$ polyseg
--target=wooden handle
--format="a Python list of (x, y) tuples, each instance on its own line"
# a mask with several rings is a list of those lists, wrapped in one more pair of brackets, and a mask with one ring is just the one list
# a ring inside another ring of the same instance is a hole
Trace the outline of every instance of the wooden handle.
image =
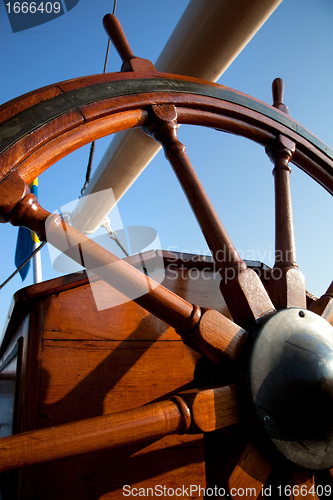
[(135, 57), (130, 46), (126, 36), (120, 23), (116, 16), (112, 14), (106, 14), (103, 19), (103, 24), (106, 32), (110, 38), (117, 51), (123, 62), (127, 61)]
[(279, 78), (277, 78), (273, 81), (272, 86), (273, 104), (273, 108), (274, 107), (287, 114), (290, 115), (290, 113), (288, 108), (284, 103), (283, 105), (284, 93), (284, 83), (283, 79)]
[(80, 454), (109, 449), (132, 444), (173, 434), (184, 434), (191, 427), (197, 433), (214, 430), (240, 422), (240, 418), (237, 400), (237, 386), (226, 386), (220, 388), (205, 390), (195, 390), (180, 394), (172, 399), (117, 413), (91, 418), (85, 420), (27, 432), (18, 435), (6, 437), (0, 440), (0, 472), (33, 465)]
[(279, 78), (277, 78), (273, 81), (272, 85), (273, 103), (274, 108), (279, 106), (277, 105), (283, 104), (284, 90), (284, 83), (283, 79)]
[(0, 440), (0, 468), (1, 472), (89, 452), (105, 450), (146, 440), (160, 437), (177, 432), (181, 424), (182, 416), (176, 403), (172, 401), (167, 401), (162, 403), (158, 403), (132, 410), (88, 419), (76, 422), (23, 433), (19, 435), (7, 437)]

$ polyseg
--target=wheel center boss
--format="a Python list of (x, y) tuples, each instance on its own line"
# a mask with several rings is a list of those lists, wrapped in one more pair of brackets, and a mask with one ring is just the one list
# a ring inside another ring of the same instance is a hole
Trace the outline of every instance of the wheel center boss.
[(304, 468), (318, 470), (332, 468), (333, 464), (333, 328), (325, 319), (307, 310), (295, 308), (279, 311), (266, 321), (258, 333), (250, 358), (249, 368), (250, 390), (255, 411), (265, 431), (278, 449), (287, 459)]

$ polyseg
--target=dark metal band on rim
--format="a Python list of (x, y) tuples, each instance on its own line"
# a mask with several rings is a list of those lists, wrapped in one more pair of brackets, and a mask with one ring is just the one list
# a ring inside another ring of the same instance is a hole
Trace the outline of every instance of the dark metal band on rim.
[(259, 113), (264, 116), (269, 118), (293, 131), (308, 141), (333, 161), (333, 151), (315, 136), (287, 115), (280, 112), (271, 106), (228, 88), (221, 86), (220, 87), (197, 82), (160, 77), (156, 78), (127, 79), (101, 83), (76, 89), (62, 94), (37, 104), (6, 121), (0, 128), (0, 155), (16, 142), (41, 126), (64, 114), (95, 102), (122, 96), (157, 92), (178, 93), (185, 93), (204, 96), (232, 103)]

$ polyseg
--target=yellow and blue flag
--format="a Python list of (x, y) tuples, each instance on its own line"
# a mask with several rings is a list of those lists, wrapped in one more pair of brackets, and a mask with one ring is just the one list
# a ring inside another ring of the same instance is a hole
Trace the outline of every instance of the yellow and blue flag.
[[(20, 227), (18, 233), (16, 249), (15, 256), (15, 264), (16, 268), (19, 268), (27, 258), (31, 255), (34, 250), (35, 244), (39, 242), (39, 240), (35, 233), (24, 227)], [(26, 262), (28, 263), (19, 271), (23, 282), (24, 281), (28, 273), (30, 266), (30, 261)], [(35, 179), (30, 185), (30, 191), (38, 198), (38, 179)]]

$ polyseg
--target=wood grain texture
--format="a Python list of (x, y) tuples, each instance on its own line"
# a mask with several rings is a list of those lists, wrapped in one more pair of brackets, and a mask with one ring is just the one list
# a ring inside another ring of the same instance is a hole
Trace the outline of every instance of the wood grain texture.
[[(231, 384), (233, 385), (198, 391), (193, 397), (191, 404), (191, 411), (193, 423), (198, 430), (202, 432), (209, 432), (240, 423), (242, 419), (239, 403), (239, 390), (237, 384)], [(182, 396), (187, 402), (186, 393), (181, 393)]]
[(310, 471), (295, 469), (290, 475), (290, 484), (292, 488), (290, 496), (290, 500), (298, 500), (303, 497), (306, 500), (320, 500), (316, 493), (316, 488), (315, 477)]
[(322, 316), (325, 319), (333, 326), (333, 282), (332, 282), (325, 293), (320, 298), (315, 301), (310, 305), (309, 309), (317, 314)]
[(263, 284), (258, 276), (253, 269), (246, 268), (239, 271), (234, 268), (230, 268), (225, 274), (225, 278), (221, 280), (220, 287), (223, 296), (227, 304), (234, 321), (244, 328), (249, 329), (253, 329), (258, 321), (267, 314), (274, 312), (275, 308)]
[(23, 95), (16, 98), (0, 106), (0, 125), (12, 117), (39, 103), (50, 99), (62, 93), (62, 91), (59, 87), (54, 85), (50, 85), (43, 88), (35, 90)]
[[(202, 440), (195, 436), (168, 436), (157, 441), (113, 450), (75, 457), (75, 463), (70, 458), (47, 464), (43, 464), (36, 467), (36, 484), (34, 492), (34, 500), (57, 500), (61, 499), (82, 500), (119, 500), (124, 498), (124, 485), (130, 485), (137, 488), (154, 488), (160, 485), (166, 488), (181, 488), (193, 484), (205, 489), (205, 480), (203, 458)], [(191, 498), (203, 498), (197, 492)], [(180, 498), (175, 495), (170, 498)]]
[[(228, 102), (228, 89), (192, 80), (193, 88), (198, 84), (202, 92), (205, 92), (205, 85), (208, 86), (210, 95), (196, 95), (193, 97), (186, 93), (186, 89), (183, 93), (172, 90), (168, 93), (153, 91), (149, 97), (155, 99), (156, 104), (172, 103), (185, 109), (183, 116), (185, 120), (199, 121), (199, 119), (203, 119), (205, 125), (212, 126), (216, 126), (217, 122), (221, 124), (221, 128), (225, 127), (244, 135), (249, 134), (253, 139), (263, 143), (266, 147), (273, 144), (268, 144), (272, 135), (276, 135), (277, 131), (283, 134), (291, 140), (297, 141), (297, 149), (294, 156), (294, 161), (299, 164), (315, 178), (324, 185), (328, 190), (333, 191), (332, 160), (332, 155), (330, 151), (318, 143), (318, 141), (296, 124), (288, 118), (283, 118), (282, 99), (278, 94), (274, 100), (274, 104), (279, 110), (272, 112), (271, 108), (254, 100), (247, 100), (246, 96), (236, 92), (232, 93), (232, 99), (237, 99), (241, 98), (243, 104), (237, 101)], [(138, 95), (143, 92), (139, 85), (137, 91), (137, 96), (131, 103), (131, 110), (126, 103), (127, 96), (116, 96), (114, 102), (115, 103), (114, 114), (112, 117), (108, 116), (108, 110), (112, 103), (107, 99), (108, 103), (103, 102), (102, 108), (103, 118), (98, 113), (96, 103), (92, 107), (86, 103), (87, 119), (90, 112), (91, 123), (82, 123), (72, 130), (60, 130), (62, 125), (56, 124), (51, 122), (47, 125), (50, 129), (51, 135), (53, 126), (55, 134), (59, 132), (60, 135), (54, 138), (48, 152), (47, 138), (42, 133), (34, 138), (32, 134), (30, 138), (23, 137), (14, 146), (6, 151), (3, 155), (3, 169), (1, 173), (2, 178), (10, 172), (13, 167), (13, 159), (17, 167), (20, 164), (21, 171), (25, 180), (30, 180), (28, 176), (35, 177), (40, 172), (55, 161), (58, 157), (60, 149), (64, 154), (97, 137), (101, 137), (104, 132), (108, 132), (131, 126), (145, 125), (147, 117), (144, 112), (142, 107), (146, 105), (147, 93), (142, 99)], [(236, 307), (232, 312), (234, 319), (243, 327), (251, 324), (251, 328), (254, 323), (264, 315), (272, 311), (271, 304), (253, 276), (246, 268), (237, 275), (237, 279), (233, 280), (223, 292), (228, 295), (229, 304), (238, 300), (237, 309), (243, 312), (243, 305), (245, 308), (245, 313), (241, 312), (238, 320)], [(124, 340), (106, 340), (108, 334), (103, 333), (100, 337), (93, 337), (93, 341), (88, 335), (83, 341), (78, 338), (74, 341), (64, 338), (63, 341), (68, 343), (66, 349), (68, 350), (70, 342), (77, 342), (75, 347), (78, 351), (78, 342), (83, 342), (81, 346), (85, 343), (85, 348), (96, 364), (97, 357), (92, 352), (98, 351), (97, 343), (100, 343), (100, 348), (107, 350), (110, 346), (112, 351), (112, 343), (117, 342), (124, 344)], [(245, 337), (242, 333), (238, 336), (239, 328), (237, 325), (230, 327), (224, 323), (223, 328), (227, 334), (222, 340), (222, 344), (218, 346), (224, 353), (231, 349), (231, 357), (237, 359), (239, 355), (233, 353), (238, 351), (241, 352), (239, 348)], [(90, 92), (89, 85), (96, 86), (100, 82), (108, 82), (108, 76), (97, 76), (90, 79), (80, 79), (80, 81), (64, 82), (64, 89), (67, 85), (67, 91), (75, 92), (76, 89), (86, 88)], [(257, 455), (252, 450), (246, 457), (243, 455), (232, 475), (240, 485), (246, 475), (242, 473), (238, 473), (240, 468), (243, 472), (251, 471), (251, 463), (253, 468), (254, 461), (251, 461), (247, 456), (253, 457)], [(295, 277), (294, 273), (289, 273), (284, 286), (289, 292), (288, 285), (288, 279), (290, 278), (290, 286), (293, 292), (298, 290), (303, 285)], [(213, 339), (213, 343), (211, 347), (215, 347), (214, 343), (216, 339), (215, 337), (218, 330), (214, 320), (210, 324), (207, 320), (208, 326), (208, 330), (204, 329), (204, 334), (209, 336), (212, 331)], [(216, 113), (212, 116), (214, 108), (214, 101), (219, 103), (219, 109), (217, 114), (223, 113), (223, 110), (228, 108), (229, 118), (223, 117), (220, 122), (216, 117)], [(30, 345), (27, 352), (34, 353), (35, 357), (31, 362), (38, 361), (37, 367), (41, 366), (41, 349), (30, 349)], [(171, 86), (175, 84), (180, 85), (179, 82), (187, 82), (184, 78), (170, 77), (166, 77), (165, 84)], [(195, 308), (187, 319), (191, 321), (191, 327), (195, 325), (199, 320), (198, 309)], [(99, 365), (93, 364), (93, 372), (98, 372), (98, 366), (105, 367), (104, 362), (105, 358), (101, 356)], [(20, 100), (18, 100), (13, 108), (15, 113), (15, 105), (21, 114), (30, 109), (28, 108), (20, 107)], [(45, 389), (46, 398), (50, 387), (48, 384), (49, 380), (44, 373)], [(41, 346), (41, 330), (38, 328), (38, 339), (34, 341), (37, 346)], [(80, 367), (74, 376), (78, 376), (79, 384), (87, 378), (80, 379), (82, 366)], [(67, 327), (65, 318), (64, 325), (59, 325), (62, 330), (62, 335), (66, 335)], [(211, 312), (205, 311), (203, 317), (203, 327)], [(47, 340), (44, 347), (49, 349), (49, 354), (56, 345), (47, 345)], [(167, 342), (174, 343), (167, 335), (172, 335), (175, 333), (171, 331), (165, 336)], [(169, 356), (164, 362), (164, 367), (169, 368), (169, 359), (171, 355), (169, 352)], [(28, 375), (29, 384), (32, 385), (34, 381), (34, 371), (32, 377)], [(112, 82), (120, 81), (118, 76), (110, 78)], [(243, 105), (245, 101), (249, 104), (251, 109), (247, 110)], [(261, 460), (259, 456), (257, 462), (260, 472), (261, 468)], [(186, 107), (191, 106), (191, 111), (186, 116)], [(77, 491), (72, 482), (70, 486), (71, 491)], [(172, 322), (172, 325), (181, 330), (183, 328), (183, 324), (179, 327)], [(148, 343), (156, 343), (150, 336)], [(82, 113), (79, 106), (74, 112)], [(130, 77), (131, 82), (135, 81), (137, 77)], [(135, 352), (136, 348), (133, 343), (131, 350)], [(198, 105), (198, 111), (194, 113), (193, 109)], [(97, 399), (101, 406), (100, 393)], [(119, 113), (119, 106), (125, 106), (125, 111), (123, 107)], [(192, 313), (197, 314), (194, 322), (193, 318)], [(93, 314), (89, 322), (93, 325)], [(108, 369), (104, 373), (107, 381)], [(66, 126), (66, 120), (62, 120), (63, 126)], [(68, 394), (65, 394), (62, 399), (65, 401)], [(33, 105), (38, 106), (38, 98)], [(281, 95), (281, 90), (278, 89), (276, 93)], [(261, 106), (261, 110), (258, 114), (258, 107), (255, 106)], [(132, 342), (137, 342), (137, 337), (134, 338)], [(43, 498), (50, 498), (47, 493)], [(155, 378), (153, 377), (151, 383), (154, 384)], [(121, 351), (118, 344), (116, 350)], [(300, 134), (296, 133), (296, 129), (300, 131)], [(137, 319), (133, 323), (133, 327), (137, 330), (134, 324)], [(49, 331), (53, 332), (52, 325)], [(56, 366), (52, 367), (56, 372)], [(147, 373), (146, 367), (143, 373)], [(91, 391), (91, 397), (95, 396)], [(5, 203), (7, 209), (9, 205)], [(33, 354), (29, 354), (30, 359)], [(249, 474), (253, 478), (254, 474)], [(104, 496), (104, 491), (100, 493)], [(41, 151), (41, 157), (38, 156)], [(22, 204), (20, 210), (24, 207)], [(51, 342), (55, 344), (56, 340)], [(61, 89), (60, 83), (58, 88)], [(31, 414), (36, 410), (33, 409)], [(60, 312), (58, 316), (60, 320)], [(99, 373), (103, 373), (103, 369)], [(134, 395), (131, 399), (135, 399)], [(81, 401), (78, 406), (83, 403)], [(143, 74), (143, 81), (145, 77)], [(104, 346), (101, 344), (105, 342)], [(120, 381), (118, 380), (115, 385)], [(3, 196), (2, 201), (3, 206)]]
[[(90, 285), (87, 277), (82, 287), (76, 287), (63, 293), (50, 295), (45, 300), (46, 314), (44, 330), (44, 339), (109, 340), (123, 340), (130, 336), (132, 340), (141, 339), (143, 331), (146, 339), (155, 340), (179, 340), (178, 334), (164, 323), (133, 302), (127, 302), (120, 306), (111, 307), (113, 303), (119, 303), (121, 295), (112, 287), (97, 278)], [(181, 297), (192, 303), (198, 302), (205, 308), (212, 307), (225, 316), (230, 316), (226, 305), (219, 291), (219, 277), (214, 268), (206, 263), (204, 267), (199, 264), (203, 264), (195, 260), (196, 256), (188, 256), (177, 263), (177, 255), (172, 255), (166, 263), (166, 267), (159, 272), (164, 274), (163, 285)], [(104, 304), (106, 308), (98, 310), (94, 298), (94, 294), (104, 297)], [(143, 256), (144, 261), (148, 263), (147, 256)], [(155, 267), (155, 274), (160, 271)], [(157, 258), (160, 266), (160, 257)], [(76, 307), (80, 303), (80, 308)]]
[(66, 114), (55, 119), (49, 123), (43, 124), (19, 141), (14, 144), (11, 148), (2, 153), (1, 157), (3, 164), (9, 166), (2, 169), (3, 173), (19, 168), (19, 165), (44, 144), (53, 139), (62, 135), (83, 124), (85, 120), (82, 114), (78, 111), (73, 110)]
[[(300, 165), (333, 193), (332, 170), (333, 161), (325, 153), (325, 147), (317, 147), (316, 139), (309, 139), (307, 131), (303, 136), (294, 132), (298, 130), (304, 133), (302, 128), (288, 117), (287, 121), (290, 126), (285, 126), (286, 119), (281, 116), (285, 114), (276, 109), (273, 114), (266, 104), (227, 88), (192, 78), (188, 78), (151, 72), (152, 73), (126, 73), (126, 81), (130, 81), (137, 86), (137, 95), (145, 99), (147, 94), (140, 92), (140, 85), (145, 78), (164, 78), (170, 82), (189, 82), (196, 85), (208, 85), (212, 93), (221, 93), (221, 98), (216, 99), (199, 93), (190, 95), (183, 92), (175, 93), (153, 93), (149, 96), (150, 102), (154, 101), (156, 104), (171, 103), (185, 107), (179, 111), (179, 118), (182, 123), (182, 113), (186, 113), (186, 107), (192, 108), (190, 121), (200, 119), (207, 120), (207, 125), (216, 127), (216, 113), (215, 116), (215, 123), (209, 124), (210, 117), (205, 115), (206, 110), (212, 112), (217, 105), (219, 109), (219, 115), (225, 107), (226, 113), (232, 118), (230, 125), (246, 136), (246, 126), (252, 140), (256, 140), (264, 145), (269, 146), (267, 133), (271, 134), (275, 130), (297, 141), (297, 148), (293, 160), (296, 164)], [(85, 77), (60, 83), (56, 85), (64, 93), (95, 86), (101, 83), (124, 81), (124, 73), (115, 74), (97, 75), (90, 77)], [(240, 103), (244, 100), (249, 100), (250, 105), (244, 108)], [(267, 116), (255, 110), (260, 107), (263, 112), (268, 111)], [(225, 117), (222, 116), (221, 129), (224, 129)], [(226, 93), (226, 100), (222, 98), (222, 93)], [(192, 114), (195, 107), (196, 117)], [(117, 105), (113, 110), (117, 113)], [(245, 122), (245, 129), (241, 128)]]
[(226, 356), (234, 361), (239, 361), (244, 354), (245, 350), (245, 342), (248, 337), (248, 333), (233, 322), (215, 310), (205, 310), (199, 324), (198, 328), (188, 335), (184, 336), (183, 340), (186, 345), (193, 346), (193, 348), (198, 349), (210, 359), (216, 362), (223, 356)]
[(137, 57), (135, 57), (120, 23), (116, 16), (112, 14), (106, 14), (103, 19), (103, 24), (106, 31), (123, 62), (122, 71), (154, 71), (155, 69), (151, 61)]
[(231, 496), (234, 500), (239, 500), (244, 497), (244, 492), (246, 492), (246, 498), (252, 500), (256, 500), (259, 496), (264, 485), (272, 469), (273, 465), (263, 454), (257, 447), (255, 443), (251, 441), (244, 452), (236, 467), (229, 478), (229, 488)]
[(178, 394), (170, 399), (128, 410), (69, 423), (45, 428), (6, 437), (1, 440), (0, 457), (0, 468), (1, 472), (95, 451), (101, 451), (130, 445), (166, 436), (170, 434), (185, 434), (190, 430), (197, 433), (208, 432), (239, 423), (240, 419), (238, 408), (238, 389), (234, 386), (205, 390), (197, 390)]
[[(274, 165), (273, 173), (274, 177), (275, 193), (275, 259), (274, 270), (272, 274), (273, 278), (270, 284), (271, 295), (275, 305), (278, 309), (294, 307), (306, 308), (306, 297), (305, 280), (297, 265), (296, 256), (292, 203), (290, 181), (290, 170), (289, 163), (295, 151), (296, 143), (285, 137), (280, 134), (274, 146), (270, 149), (266, 148), (267, 153)], [(283, 92), (283, 80), (277, 79), (273, 88), (274, 106), (287, 113), (287, 108), (282, 104)]]
[[(82, 321), (79, 331), (73, 336), (66, 329), (56, 332), (62, 321), (71, 324), (67, 317), (72, 314), (74, 331), (75, 318), (80, 315), (71, 311), (76, 306), (78, 312), (84, 309), (88, 319), (92, 294), (82, 276), (78, 275), (75, 280), (55, 280), (60, 286), (59, 290), (50, 282), (53, 297), (49, 295), (44, 285), (35, 287), (38, 298), (42, 299), (41, 286), (46, 296), (45, 318), (46, 336), (51, 337), (43, 341), (39, 398), (39, 427), (44, 428), (48, 426), (96, 416), (109, 412), (125, 410), (170, 396), (191, 386), (194, 369), (198, 356), (183, 344), (173, 330), (160, 323), (154, 337), (148, 314), (138, 306), (128, 303), (123, 305), (124, 311), (114, 308), (104, 311), (95, 311), (87, 322)], [(102, 498), (123, 498), (122, 486), (129, 483), (147, 485), (161, 484), (172, 487), (191, 484), (205, 485), (202, 440), (195, 436), (170, 436), (142, 445), (126, 446), (122, 452), (95, 452), (94, 454), (37, 466), (23, 475), (20, 485), (24, 499), (37, 498), (57, 499), (66, 497), (69, 491), (71, 498), (93, 499), (97, 490)], [(189, 289), (188, 268), (181, 271), (175, 281), (175, 269), (173, 266), (170, 280), (195, 300), (196, 287)], [(216, 281), (205, 299), (209, 306), (209, 294), (215, 304), (217, 285)], [(205, 295), (202, 278), (198, 296)], [(120, 336), (121, 325), (128, 323), (129, 327)], [(112, 317), (113, 309), (119, 310), (113, 322)], [(96, 320), (95, 328), (88, 339), (90, 329)], [(68, 339), (59, 341), (58, 334)], [(222, 308), (226, 305), (219, 298), (219, 303)], [(63, 472), (70, 467), (71, 475)], [(54, 327), (49, 315), (55, 319)], [(69, 298), (72, 291), (74, 299)], [(72, 284), (73, 290), (67, 290)], [(33, 301), (32, 289), (30, 295)]]
[(0, 451), (1, 461), (0, 471), (5, 471), (20, 468), (93, 451), (101, 451), (117, 447), (124, 446), (162, 437), (173, 433), (183, 433), (189, 425), (191, 420), (189, 409), (184, 405), (186, 409), (183, 416), (178, 404), (173, 401), (165, 401), (122, 412), (106, 415), (62, 425), (49, 427), (3, 438)]
[[(47, 241), (59, 250), (102, 279), (125, 296), (120, 302), (131, 300), (174, 328), (182, 337), (185, 343), (189, 337), (190, 346), (214, 361), (223, 355), (226, 342), (223, 341), (223, 332), (226, 331), (228, 344), (230, 340), (229, 322), (226, 328), (225, 318), (221, 315), (214, 317), (214, 326), (207, 335), (205, 340), (191, 333), (196, 330), (202, 315), (206, 315), (206, 311), (202, 311), (198, 305), (191, 304), (103, 248), (68, 224), (64, 222), (60, 216), (50, 214), (41, 208), (35, 196), (31, 194), (24, 196), (24, 192), (19, 197), (25, 196), (14, 209), (7, 208), (8, 214), (3, 209), (3, 217), (7, 217), (14, 225), (22, 225), (34, 231), (41, 241)], [(22, 193), (22, 181), (16, 174), (12, 173), (6, 180), (2, 186), (15, 176), (21, 181), (13, 190), (12, 199), (16, 192)], [(219, 335), (213, 338), (217, 326), (220, 321), (221, 326), (218, 330)], [(219, 343), (223, 343), (221, 349), (218, 348)], [(209, 340), (209, 348), (205, 348)]]
[[(179, 392), (193, 380), (194, 366), (198, 356), (182, 345), (180, 341), (159, 341), (157, 336), (155, 341), (147, 339), (143, 328), (140, 340), (136, 331), (136, 340), (110, 341), (43, 341), (43, 352), (39, 409), (39, 427), (69, 422), (78, 418), (89, 418), (105, 413), (127, 410), (162, 398), (166, 394)], [(168, 370), (164, 371), (166, 360), (168, 360)], [(89, 404), (90, 399), (95, 404)]]

